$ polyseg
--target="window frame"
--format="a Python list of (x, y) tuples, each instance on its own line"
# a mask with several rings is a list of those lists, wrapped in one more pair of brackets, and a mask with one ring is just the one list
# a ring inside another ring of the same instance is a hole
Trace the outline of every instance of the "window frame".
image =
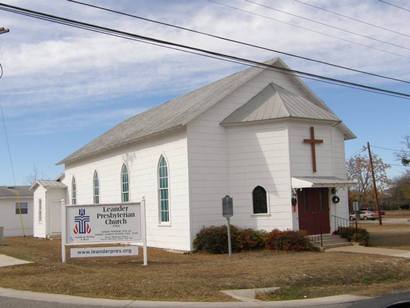
[[(126, 164), (124, 162), (121, 168), (120, 178), (121, 192), (121, 203), (125, 203), (130, 202), (130, 183), (129, 170)], [(126, 172), (126, 182), (124, 180), (124, 169)], [(124, 190), (124, 184), (126, 183), (127, 189), (127, 191)], [(124, 197), (126, 195), (127, 199), (126, 201)]]
[[(28, 202), (20, 201), (15, 203), (15, 214), (18, 215), (28, 215)], [(22, 209), (21, 204), (25, 204), (25, 208), (23, 208)], [(26, 211), (21, 211), (24, 210)]]
[[(270, 214), (270, 205), (269, 194), (265, 187), (261, 185), (256, 185), (252, 190), (251, 194), (252, 196), (252, 216), (269, 216)], [(255, 213), (254, 194), (255, 189), (259, 188), (258, 187), (262, 188), (265, 192), (266, 198), (266, 212), (259, 213)]]
[(41, 224), (43, 223), (43, 209), (42, 198), (39, 198), (38, 201), (38, 223)]
[(71, 183), (71, 203), (72, 205), (76, 205), (77, 203), (77, 187), (75, 178), (73, 175)]
[[(171, 226), (171, 211), (170, 184), (170, 171), (169, 162), (165, 154), (161, 154), (158, 160), (157, 167), (157, 183), (158, 205), (158, 220), (159, 226)], [(167, 180), (167, 185), (166, 189), (167, 193), (167, 203), (168, 221), (163, 221), (162, 219), (161, 200), (162, 202), (161, 194), (161, 190), (165, 190), (165, 188), (161, 188), (161, 182), (160, 169), (162, 158), (165, 162), (167, 174), (166, 178)]]
[(100, 185), (99, 176), (97, 170), (94, 170), (93, 177), (93, 204), (100, 204)]

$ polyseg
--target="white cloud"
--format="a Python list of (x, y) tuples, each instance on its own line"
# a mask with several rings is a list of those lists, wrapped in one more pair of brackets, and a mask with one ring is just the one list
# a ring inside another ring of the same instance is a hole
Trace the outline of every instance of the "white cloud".
[[(7, 109), (9, 116), (16, 117), (38, 113), (48, 110), (54, 110), (59, 118), (58, 110), (83, 110), (110, 98), (117, 99), (137, 94), (141, 99), (157, 91), (165, 93), (179, 93), (232, 71), (233, 65), (152, 46), (74, 29), (0, 12), (2, 23), (11, 29), (11, 33), (0, 36), (0, 57), (5, 69), (5, 75), (1, 83), (0, 99)], [(120, 9), (146, 16), (265, 46), (379, 73), (410, 79), (409, 61), (406, 57), (401, 58), (353, 45), (259, 17), (232, 10), (207, 2), (172, 3), (168, 2), (161, 6), (148, 2), (137, 5), (132, 1), (119, 3)], [(16, 1), (7, 2), (23, 6), (147, 35), (260, 60), (273, 57), (277, 54), (208, 38), (86, 8), (62, 1)], [(383, 25), (410, 34), (410, 26), (407, 15), (371, 1), (354, 1), (332, 2), (332, 8), (327, 1), (319, 0), (311, 3), (328, 7), (341, 13)], [(287, 1), (279, 2), (263, 1), (270, 5), (357, 32), (375, 35), (381, 39), (410, 47), (410, 40), (391, 33), (341, 19), (329, 14)], [(229, 2), (238, 7), (340, 37), (410, 56), (409, 52), (326, 28), (288, 16), (259, 8), (242, 0)], [(354, 73), (337, 70), (311, 63), (285, 58), (295, 68), (336, 77), (360, 80)], [(88, 113), (81, 117), (76, 120), (87, 124)], [(380, 80), (367, 78), (363, 81), (381, 84)], [(59, 119), (52, 118), (47, 120), (51, 125)], [(116, 7), (116, 3), (106, 2), (108, 6)], [(44, 131), (43, 127), (39, 124), (39, 131)]]

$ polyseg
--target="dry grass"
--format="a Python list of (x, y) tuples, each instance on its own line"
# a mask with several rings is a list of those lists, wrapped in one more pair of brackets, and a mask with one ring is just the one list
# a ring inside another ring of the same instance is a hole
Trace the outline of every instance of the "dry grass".
[(378, 224), (361, 224), (360, 227), (368, 230), (370, 234), (370, 246), (410, 250), (410, 224), (405, 225), (395, 224), (385, 224), (381, 226)]
[(390, 218), (410, 218), (410, 210), (388, 210), (390, 211), (385, 211), (385, 217)]
[[(278, 286), (285, 290), (301, 290), (309, 295), (325, 295), (352, 292), (352, 287), (366, 293), (370, 286), (377, 286), (378, 292), (385, 292), (397, 288), (410, 288), (410, 262), (402, 259), (338, 253), (275, 253), (265, 251), (235, 254), (230, 258), (224, 255), (193, 254), (189, 255), (175, 254), (156, 249), (149, 249), (149, 267), (141, 266), (141, 256), (121, 258), (71, 260), (68, 264), (62, 265), (59, 260), (60, 244), (58, 240), (51, 241), (28, 238), (8, 238), (8, 246), (0, 246), (0, 253), (34, 261), (34, 264), (5, 268), (0, 268), (0, 287), (85, 296), (125, 299), (220, 301), (232, 300), (218, 291), (225, 289), (254, 288)], [(300, 295), (290, 292), (294, 298)], [(317, 289), (312, 293), (312, 284)]]

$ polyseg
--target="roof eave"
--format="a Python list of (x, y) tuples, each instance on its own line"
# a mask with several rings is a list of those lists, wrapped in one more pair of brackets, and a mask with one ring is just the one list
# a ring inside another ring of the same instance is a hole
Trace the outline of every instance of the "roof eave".
[(331, 124), (336, 125), (340, 123), (340, 120), (326, 119), (319, 119), (302, 117), (298, 117), (286, 116), (288, 117), (283, 117), (277, 118), (258, 120), (251, 121), (247, 121), (225, 122), (223, 121), (219, 124), (223, 127), (237, 126), (255, 124), (260, 124), (276, 122), (280, 122), (289, 120), (304, 121), (313, 121), (321, 123)]
[(71, 156), (69, 156), (62, 160), (57, 163), (56, 164), (56, 165), (60, 165), (65, 164), (63, 165), (79, 162), (88, 159), (92, 157), (107, 153), (117, 148), (127, 146), (146, 141), (148, 139), (156, 137), (162, 136), (171, 132), (177, 131), (187, 126), (181, 124), (168, 129), (164, 130), (141, 137), (110, 147), (81, 156), (77, 158), (72, 159), (68, 158)]

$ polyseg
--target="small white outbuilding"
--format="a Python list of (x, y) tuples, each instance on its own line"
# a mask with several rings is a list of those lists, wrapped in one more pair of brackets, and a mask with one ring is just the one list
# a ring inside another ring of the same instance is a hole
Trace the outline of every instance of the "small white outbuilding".
[(66, 198), (66, 187), (61, 181), (60, 183), (61, 178), (54, 180), (36, 180), (31, 187), (34, 194), (33, 235), (34, 237), (43, 238), (48, 238), (60, 235), (61, 233), (61, 200)]
[(16, 236), (33, 235), (33, 196), (29, 186), (0, 186), (0, 227), (3, 227), (4, 236), (8, 237), (11, 236)]

